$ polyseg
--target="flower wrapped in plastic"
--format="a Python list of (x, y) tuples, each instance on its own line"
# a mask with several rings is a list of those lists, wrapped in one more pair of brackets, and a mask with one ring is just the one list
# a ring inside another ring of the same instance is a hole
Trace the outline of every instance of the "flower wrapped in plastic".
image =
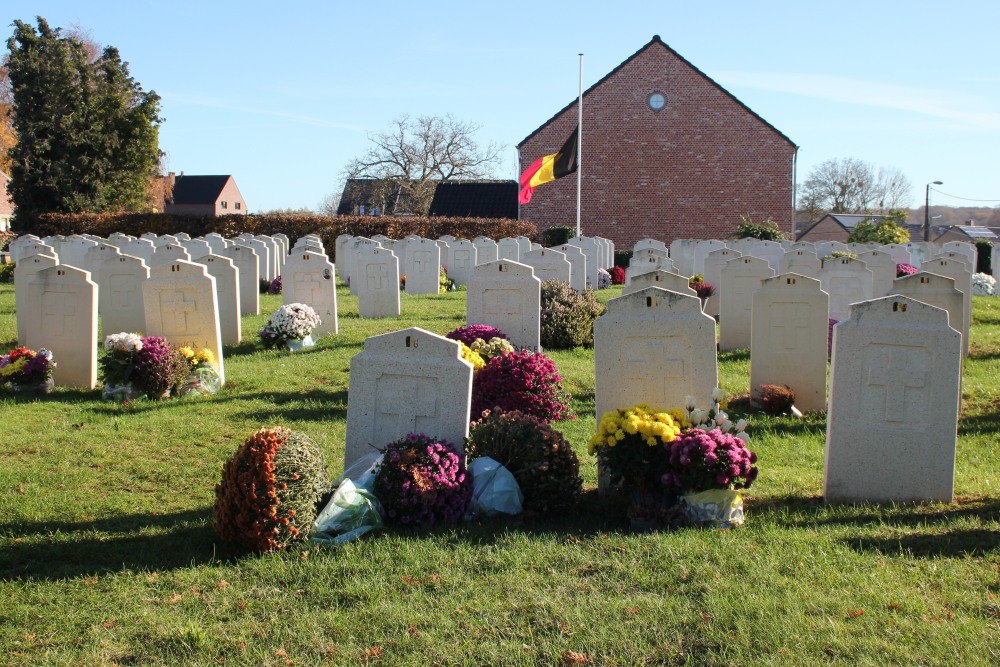
[(193, 348), (187, 346), (179, 348), (179, 352), (189, 364), (190, 368), (188, 378), (178, 391), (181, 396), (199, 396), (216, 394), (221, 389), (222, 383), (214, 353), (208, 348), (202, 348), (196, 352)]
[(300, 303), (284, 304), (270, 316), (268, 323), (258, 332), (262, 344), (268, 349), (286, 344), (290, 341), (302, 341), (310, 337), (313, 331), (321, 324), (321, 320), (315, 310), (309, 305)]
[(983, 273), (975, 273), (972, 278), (972, 285), (973, 295), (978, 296), (994, 296), (998, 295), (998, 284), (997, 279), (990, 275)]
[(47, 393), (53, 387), (52, 378), (55, 365), (52, 352), (42, 347), (36, 352), (26, 347), (19, 347), (0, 357), (0, 384), (9, 383), (13, 389), (18, 390), (28, 389), (41, 391)]

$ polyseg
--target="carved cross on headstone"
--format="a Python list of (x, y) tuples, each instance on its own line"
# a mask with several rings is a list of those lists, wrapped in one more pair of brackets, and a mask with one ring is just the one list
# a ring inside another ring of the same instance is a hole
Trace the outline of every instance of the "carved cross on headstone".
[(424, 273), (428, 271), (431, 260), (431, 252), (424, 250), (413, 251), (413, 261), (412, 261), (414, 273)]
[(386, 280), (388, 276), (387, 267), (385, 264), (369, 264), (366, 268), (368, 289), (374, 291), (385, 289)]
[(141, 309), (140, 283), (131, 275), (112, 275), (109, 280), (111, 295), (111, 307), (116, 309), (130, 308), (137, 303)]
[(189, 333), (187, 326), (187, 313), (196, 311), (196, 301), (185, 299), (185, 291), (181, 290), (161, 291), (161, 315), (165, 331), (168, 335), (185, 334)]
[(296, 272), (294, 278), (296, 289), (296, 294), (300, 297), (308, 293), (308, 303), (313, 303), (317, 302), (316, 293), (320, 288), (320, 280), (315, 274), (304, 272)]
[(467, 250), (456, 250), (453, 255), (454, 263), (457, 268), (467, 268), (471, 266), (471, 252)]
[(808, 327), (806, 319), (807, 310), (799, 304), (785, 304), (777, 303), (772, 305), (770, 322), (772, 343), (777, 343), (779, 350), (787, 352), (796, 351), (800, 346), (797, 342), (805, 338)]
[[(385, 389), (385, 393), (379, 397), (379, 421), (386, 422), (377, 430), (382, 433), (393, 434), (388, 437), (397, 438), (416, 431), (418, 417), (433, 417), (436, 413), (436, 392), (427, 380), (415, 377), (382, 375), (378, 383), (380, 389)], [(373, 443), (378, 447), (383, 447), (387, 443)]]
[(75, 303), (78, 298), (78, 294), (53, 291), (45, 291), (42, 297), (44, 325), (49, 333), (56, 336), (65, 336), (73, 333), (74, 318), (77, 314)]
[(483, 313), (488, 316), (499, 316), (522, 315), (520, 299), (521, 295), (520, 291), (514, 290), (492, 289), (494, 290), (486, 290), (483, 295)]
[(919, 359), (907, 349), (891, 348), (868, 368), (867, 386), (883, 387), (884, 396), (883, 413), (884, 421), (892, 423), (901, 423), (906, 420), (907, 408), (910, 404), (906, 398), (916, 390), (923, 389), (926, 385), (926, 368), (922, 367)]

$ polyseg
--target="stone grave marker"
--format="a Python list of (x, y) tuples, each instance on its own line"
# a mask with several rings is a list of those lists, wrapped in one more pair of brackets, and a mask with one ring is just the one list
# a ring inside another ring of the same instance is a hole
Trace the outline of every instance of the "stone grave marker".
[(280, 252), (280, 246), (272, 237), (265, 235), (256, 235), (255, 239), (264, 243), (268, 246), (269, 273), (273, 279), (279, 276), (281, 264), (278, 257)]
[(586, 280), (587, 272), (587, 268), (586, 256), (578, 246), (563, 244), (553, 249), (563, 253), (570, 265), (570, 284), (571, 288), (578, 292), (583, 292), (587, 287)]
[(675, 268), (677, 272), (690, 277), (694, 274), (694, 250), (698, 240), (688, 239), (674, 239), (670, 245), (670, 257), (673, 261)]
[(963, 353), (966, 348), (964, 340), (970, 333), (964, 327), (964, 302), (965, 298), (961, 290), (956, 288), (954, 279), (924, 271), (915, 274), (895, 279), (891, 293), (910, 298), (944, 310), (948, 313), (949, 325), (963, 335)]
[(569, 284), (571, 273), (571, 265), (565, 254), (557, 250), (541, 248), (523, 253), (521, 262), (533, 268), (535, 276), (541, 281), (557, 280)]
[(894, 262), (898, 264), (903, 263), (912, 265), (909, 249), (905, 245), (899, 244), (887, 244), (879, 246), (879, 250), (888, 253), (892, 258)]
[(893, 282), (896, 277), (896, 261), (889, 253), (877, 250), (869, 250), (858, 254), (858, 260), (864, 262), (867, 268), (873, 272), (873, 283), (872, 298), (878, 298), (892, 294)]
[(172, 263), (150, 268), (150, 277), (142, 286), (147, 335), (162, 336), (175, 348), (189, 346), (196, 350), (207, 347), (216, 357), (220, 378), (225, 382), (224, 364), (219, 321), (219, 311), (214, 277), (209, 275), (205, 266), (185, 261), (177, 261)]
[(479, 236), (472, 241), (477, 251), (477, 264), (482, 264), (495, 261), (499, 258), (498, 253), (498, 246), (496, 242), (487, 237)]
[(859, 260), (846, 257), (839, 257), (834, 259), (823, 262), (820, 272), (820, 278), (823, 290), (829, 295), (830, 318), (840, 321), (848, 317), (851, 304), (872, 299), (874, 282), (873, 273)]
[(17, 331), (17, 338), (20, 345), (27, 345), (28, 325), (29, 317), (35, 317), (38, 313), (38, 302), (30, 298), (28, 286), (34, 275), (43, 270), (57, 266), (60, 260), (54, 255), (40, 253), (25, 257), (16, 263), (14, 270), (15, 288), (15, 311)]
[(836, 241), (821, 241), (816, 244), (817, 257), (822, 261), (825, 257), (829, 256), (834, 252), (848, 252), (849, 250), (848, 246), (844, 243)]
[(156, 246), (155, 251), (149, 265), (151, 269), (178, 261), (190, 262), (190, 256), (186, 249), (178, 243), (164, 243)]
[(122, 254), (105, 264), (102, 271), (99, 299), (99, 313), (104, 337), (120, 332), (137, 333), (146, 333), (146, 326), (142, 287), (143, 283), (149, 278), (150, 270), (143, 260), (137, 257)]
[(633, 279), (637, 276), (641, 274), (659, 270), (667, 271), (675, 273), (679, 273), (676, 269), (674, 262), (670, 258), (653, 253), (659, 253), (659, 251), (652, 249), (647, 249), (632, 257), (626, 271), (626, 275), (625, 286), (630, 285)]
[(475, 245), (470, 241), (465, 239), (459, 240), (453, 240), (448, 245), (446, 264), (449, 278), (455, 281), (455, 285), (466, 285), (472, 278), (477, 261), (477, 251)]
[[(340, 234), (335, 241), (335, 254), (334, 259), (337, 270), (337, 277), (346, 284), (348, 275), (347, 270), (348, 261), (347, 259), (349, 244), (353, 237), (348, 234)], [(298, 247), (301, 241), (301, 237), (293, 246), (293, 253), (295, 248)]]
[(216, 293), (219, 315), (220, 336), (222, 345), (235, 345), (241, 342), (242, 334), (239, 280), (239, 271), (234, 264), (233, 260), (227, 257), (210, 254), (197, 258), (194, 263), (205, 266), (208, 274), (215, 279)]
[(121, 246), (122, 254), (133, 256), (141, 258), (148, 267), (151, 263), (155, 252), (155, 245), (147, 238), (143, 237), (126, 243)]
[(600, 248), (601, 264), (602, 268), (609, 269), (613, 266), (613, 254), (611, 248), (611, 242), (604, 237), (596, 236), (594, 238)]
[(941, 253), (956, 253), (962, 256), (973, 272), (975, 272), (977, 257), (977, 251), (975, 245), (962, 241), (950, 241), (941, 245)]
[(144, 232), (139, 238), (149, 240), (155, 244), (156, 239), (158, 238), (157, 234), (150, 232)]
[(821, 266), (821, 262), (816, 255), (814, 250), (800, 249), (790, 249), (785, 251), (784, 255), (780, 263), (779, 270), (780, 273), (794, 273), (818, 280)]
[(535, 352), (541, 352), (540, 335), (540, 293), (541, 283), (530, 266), (508, 260), (499, 260), (477, 266), (474, 275), (467, 288), (467, 324), (487, 324), (498, 328), (507, 334), (513, 346)]
[(84, 263), (88, 268), (91, 280), (98, 286), (98, 311), (102, 313), (101, 301), (107, 296), (107, 284), (104, 277), (104, 270), (107, 264), (121, 256), (120, 248), (107, 243), (100, 243), (89, 248), (85, 254)]
[(597, 241), (593, 237), (579, 236), (568, 240), (566, 245), (577, 246), (582, 250), (586, 258), (586, 274), (587, 286), (596, 291), (599, 285), (598, 278), (598, 271), (601, 267), (600, 249)]
[(994, 274), (1000, 277), (1000, 243), (998, 243), (993, 246), (991, 253), (991, 266)]
[(440, 294), (440, 250), (435, 241), (422, 238), (407, 240), (406, 247), (404, 273), (406, 275), (405, 288), (406, 293), (415, 295), (424, 294)]
[(693, 271), (692, 275), (697, 274), (704, 276), (704, 260), (709, 253), (720, 249), (724, 249), (727, 247), (725, 242), (720, 240), (698, 240), (694, 247), (693, 254)]
[(192, 262), (213, 253), (212, 245), (207, 241), (203, 239), (189, 239), (181, 242), (181, 244), (188, 253)]
[(358, 285), (359, 317), (367, 318), (396, 317), (400, 316), (399, 264), (398, 259), (391, 250), (373, 245), (363, 247), (356, 252), (355, 261), (359, 278)]
[(97, 245), (97, 242), (78, 235), (72, 235), (61, 240), (60, 244), (57, 250), (60, 265), (69, 265), (90, 272), (91, 268), (86, 264), (86, 255), (88, 250)]
[(302, 303), (311, 306), (320, 318), (322, 323), (313, 331), (313, 337), (317, 339), (325, 335), (338, 333), (338, 321), (335, 276), (335, 266), (323, 255), (306, 252), (292, 255), (287, 259), (282, 285), (283, 304)]
[(51, 350), (56, 365), (53, 374), (55, 385), (93, 389), (97, 381), (98, 308), (97, 286), (90, 278), (89, 272), (70, 266), (57, 265), (34, 272), (27, 281), (26, 290), (27, 301), (30, 306), (27, 312), (24, 345), (36, 351), (42, 348)]
[(741, 255), (746, 256), (750, 254), (751, 247), (759, 240), (755, 238), (749, 237), (747, 238), (736, 239), (727, 241), (727, 247), (740, 253)]
[(527, 252), (531, 251), (531, 242), (529, 238), (524, 236), (520, 236), (515, 239), (518, 245), (518, 258), (515, 258), (518, 262), (520, 257)]
[(911, 260), (908, 264), (920, 269), (923, 261), (931, 259), (938, 252), (937, 245), (930, 242), (912, 241), (904, 244), (910, 254)]
[(596, 413), (598, 421), (604, 413), (642, 403), (666, 410), (684, 406), (686, 395), (695, 396), (699, 408), (706, 409), (711, 405), (712, 390), (718, 383), (714, 319), (704, 314), (698, 298), (652, 287), (609, 300), (606, 311), (594, 323), (595, 348), (594, 353)]
[[(23, 248), (33, 245), (45, 245), (40, 238), (32, 234), (25, 234), (15, 238), (9, 243), (8, 248), (12, 261), (17, 262), (22, 255)], [(54, 248), (52, 248), (52, 255), (57, 256)]]
[(649, 248), (659, 250), (665, 253), (664, 256), (669, 256), (666, 244), (661, 241), (646, 237), (636, 242), (633, 247), (633, 255), (644, 249)]
[(241, 316), (260, 314), (259, 287), (259, 259), (254, 249), (243, 245), (234, 244), (224, 248), (222, 256), (231, 259), (238, 272)]
[(623, 287), (622, 296), (650, 287), (654, 287), (698, 298), (696, 291), (690, 287), (689, 278), (676, 273), (662, 270), (655, 270), (634, 276), (630, 284)]
[(174, 235), (178, 241), (178, 242), (182, 242), (191, 239), (190, 235), (185, 232), (179, 232)]
[(498, 259), (503, 259), (517, 261), (519, 260), (520, 252), (520, 245), (516, 238), (502, 238), (497, 242), (498, 250)]
[(228, 246), (228, 241), (220, 234), (213, 232), (204, 236), (202, 240), (209, 244), (212, 254), (223, 256), (223, 250)]
[(161, 246), (169, 244), (174, 245), (180, 245), (180, 239), (175, 235), (162, 235), (156, 237), (153, 241), (155, 247), (158, 248)]
[(751, 245), (750, 252), (751, 256), (766, 260), (772, 270), (776, 272), (780, 270), (782, 260), (784, 259), (785, 250), (780, 243), (773, 241), (759, 240)]
[(704, 302), (703, 307), (704, 312), (713, 317), (719, 317), (721, 298), (721, 273), (727, 262), (743, 256), (738, 250), (731, 248), (723, 248), (707, 253), (703, 263), (703, 277), (705, 282), (710, 283), (715, 286), (715, 293)]
[(363, 351), (353, 357), (350, 366), (345, 461), (345, 469), (360, 458), (410, 433), (418, 433), (447, 440), (462, 449), (469, 432), (473, 366), (461, 358), (460, 343), (414, 327), (367, 338)]
[(43, 255), (51, 257), (58, 260), (58, 255), (53, 247), (43, 243), (39, 242), (37, 243), (25, 244), (20, 247), (16, 256), (12, 255), (11, 260), (16, 263), (37, 255)]
[(952, 321), (952, 327), (963, 333), (963, 356), (969, 356), (969, 341), (968, 336), (971, 326), (971, 314), (972, 292), (971, 284), (972, 272), (967, 264), (956, 259), (940, 257), (923, 261), (921, 271), (948, 277), (954, 280), (954, 285), (963, 295), (963, 316), (960, 324)]
[(760, 288), (762, 280), (773, 277), (774, 273), (766, 260), (749, 256), (744, 256), (728, 261), (721, 271), (720, 289), (719, 350), (750, 348), (751, 338), (753, 294)]
[(850, 503), (933, 501), (950, 503), (953, 497), (962, 347), (961, 335), (948, 325), (946, 311), (905, 297), (895, 295), (852, 305), (849, 319), (836, 325), (834, 332), (824, 476), (825, 501)]
[[(377, 247), (381, 247), (379, 242), (373, 240), (366, 237), (353, 237), (347, 246), (346, 261), (350, 294), (357, 295), (358, 291), (358, 287), (353, 280), (353, 276), (356, 270), (355, 259), (357, 252), (364, 248)], [(405, 243), (397, 242), (393, 245), (399, 252), (405, 252)]]
[(270, 245), (251, 236), (242, 236), (237, 238), (237, 244), (246, 247), (250, 247), (256, 252), (258, 260), (258, 280), (262, 281), (266, 280), (269, 284), (275, 277), (270, 270), (272, 266), (270, 253), (271, 249)]
[(797, 274), (789, 273), (762, 280), (760, 289), (753, 293), (750, 384), (752, 397), (759, 400), (759, 387), (763, 384), (787, 386), (796, 393), (795, 405), (802, 411), (825, 411), (828, 350), (828, 295), (822, 291), (820, 280)]

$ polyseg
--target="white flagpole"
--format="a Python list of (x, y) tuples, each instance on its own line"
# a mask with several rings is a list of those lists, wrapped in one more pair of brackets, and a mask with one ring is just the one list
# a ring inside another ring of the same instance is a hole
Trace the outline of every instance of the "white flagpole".
[(579, 80), (578, 119), (577, 173), (577, 190), (576, 213), (576, 235), (581, 237), (581, 202), (582, 180), (582, 140), (583, 134), (582, 130), (583, 116), (583, 59), (584, 53), (579, 53)]

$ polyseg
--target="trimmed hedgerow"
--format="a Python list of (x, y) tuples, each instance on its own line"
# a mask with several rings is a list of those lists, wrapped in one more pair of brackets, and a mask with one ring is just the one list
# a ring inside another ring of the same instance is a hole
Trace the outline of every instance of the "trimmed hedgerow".
[(541, 290), (541, 315), (540, 324), (541, 344), (543, 348), (560, 349), (569, 349), (580, 346), (593, 347), (593, 322), (604, 312), (604, 307), (597, 299), (593, 291), (588, 289), (581, 293), (575, 291), (567, 284), (561, 281), (553, 280), (542, 283)]

